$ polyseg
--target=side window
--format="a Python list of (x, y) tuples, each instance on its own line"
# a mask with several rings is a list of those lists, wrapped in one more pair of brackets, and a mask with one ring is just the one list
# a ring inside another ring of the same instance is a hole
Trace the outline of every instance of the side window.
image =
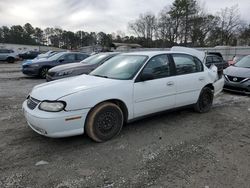
[(156, 79), (170, 76), (170, 67), (167, 55), (159, 55), (150, 59), (149, 61), (143, 70), (143, 72), (149, 73), (147, 72), (149, 72), (153, 74), (153, 79)]
[(193, 57), (189, 55), (181, 54), (172, 54), (176, 69), (176, 74), (179, 75), (188, 74), (192, 73), (199, 72), (203, 71), (203, 66), (201, 62), (196, 58)]
[(1, 48), (0, 53), (9, 53), (9, 50), (3, 49), (2, 50)]
[(219, 57), (215, 56), (213, 56), (213, 61), (216, 63), (221, 62), (223, 60)]
[(76, 59), (81, 61), (82, 60), (86, 58), (88, 56), (84, 54), (76, 54)]
[(74, 61), (75, 59), (75, 54), (68, 54), (64, 56), (64, 60), (67, 61)]
[(213, 63), (213, 60), (211, 56), (208, 56), (206, 59), (206, 63), (210, 64)]

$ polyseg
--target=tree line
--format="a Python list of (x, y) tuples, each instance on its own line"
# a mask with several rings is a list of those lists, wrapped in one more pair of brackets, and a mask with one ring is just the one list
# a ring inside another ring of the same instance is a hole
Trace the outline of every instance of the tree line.
[(129, 24), (129, 28), (136, 36), (145, 38), (148, 42), (148, 46), (151, 46), (156, 41), (164, 47), (168, 47), (174, 45), (179, 45), (195, 47), (199, 47), (223, 45), (250, 45), (250, 26), (245, 23), (240, 18), (239, 10), (237, 5), (230, 7), (226, 7), (216, 14), (212, 14), (208, 13), (199, 5), (199, 1), (193, 0), (175, 0), (172, 5), (164, 7), (160, 12), (158, 16), (156, 16), (152, 13), (148, 12), (140, 15), (139, 18)]
[(64, 30), (60, 28), (54, 28), (50, 27), (43, 29), (37, 27), (33, 27), (30, 23), (26, 23), (24, 26), (18, 25), (14, 25), (10, 27), (4, 26), (0, 27), (0, 43), (30, 44), (31, 45), (47, 45), (67, 49), (77, 49), (84, 46), (90, 46), (98, 44), (105, 47), (111, 47), (113, 42), (132, 43), (136, 43), (148, 48), (155, 47), (170, 47), (174, 45), (180, 45), (192, 47), (201, 47), (223, 45), (250, 45), (250, 26), (240, 19), (239, 9), (237, 5), (230, 7), (226, 7), (216, 14), (207, 13), (197, 0), (175, 0), (171, 5), (165, 7), (156, 15), (150, 12), (140, 14), (138, 18), (128, 24), (128, 29), (134, 35), (128, 36), (123, 32), (119, 31), (115, 33), (107, 34), (103, 32), (91, 32), (79, 31), (75, 32)]

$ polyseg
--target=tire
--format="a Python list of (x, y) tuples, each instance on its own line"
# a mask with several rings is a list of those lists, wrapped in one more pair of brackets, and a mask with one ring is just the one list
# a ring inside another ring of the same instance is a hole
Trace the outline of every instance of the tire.
[(124, 117), (121, 109), (116, 105), (112, 103), (108, 102), (105, 102), (98, 105), (92, 110), (88, 116), (87, 121), (85, 125), (85, 129), (88, 136), (93, 140), (97, 142), (104, 142), (111, 139), (119, 134), (122, 128), (124, 120)]
[(194, 106), (194, 110), (197, 112), (201, 113), (205, 113), (209, 111), (211, 109), (213, 102), (213, 97), (214, 95), (212, 90), (208, 87), (204, 87), (201, 92), (199, 98), (197, 102)]
[(9, 63), (14, 63), (15, 62), (15, 58), (11, 57), (9, 57), (5, 60)]
[(49, 68), (47, 67), (42, 67), (39, 72), (39, 74), (40, 78), (44, 78), (42, 79), (46, 78), (46, 76), (48, 72)]

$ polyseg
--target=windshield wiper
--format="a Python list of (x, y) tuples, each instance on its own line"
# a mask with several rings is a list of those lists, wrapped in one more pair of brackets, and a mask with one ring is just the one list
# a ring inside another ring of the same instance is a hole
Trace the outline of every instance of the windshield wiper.
[(90, 74), (93, 76), (105, 78), (110, 78), (107, 76), (94, 74)]

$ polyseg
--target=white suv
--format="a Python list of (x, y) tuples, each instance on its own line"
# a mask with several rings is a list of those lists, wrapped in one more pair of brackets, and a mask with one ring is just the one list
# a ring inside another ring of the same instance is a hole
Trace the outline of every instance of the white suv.
[(118, 134), (121, 130), (124, 123), (158, 112), (189, 105), (193, 105), (195, 110), (202, 113), (209, 111), (212, 105), (214, 95), (218, 94), (222, 89), (224, 84), (224, 78), (219, 78), (215, 65), (208, 69), (203, 62), (205, 55), (191, 50), (187, 54), (183, 48), (167, 52), (162, 51), (158, 52), (137, 52), (121, 54), (112, 58), (96, 69), (88, 75), (83, 75), (79, 76), (39, 85), (34, 87), (28, 98), (23, 104), (23, 110), (28, 123), (31, 128), (38, 133), (50, 137), (64, 137), (82, 134), (86, 131), (89, 137), (98, 142), (103, 142), (110, 139)]
[(0, 61), (7, 61), (9, 63), (14, 63), (15, 61), (18, 57), (16, 53), (12, 50), (4, 49), (0, 49)]

